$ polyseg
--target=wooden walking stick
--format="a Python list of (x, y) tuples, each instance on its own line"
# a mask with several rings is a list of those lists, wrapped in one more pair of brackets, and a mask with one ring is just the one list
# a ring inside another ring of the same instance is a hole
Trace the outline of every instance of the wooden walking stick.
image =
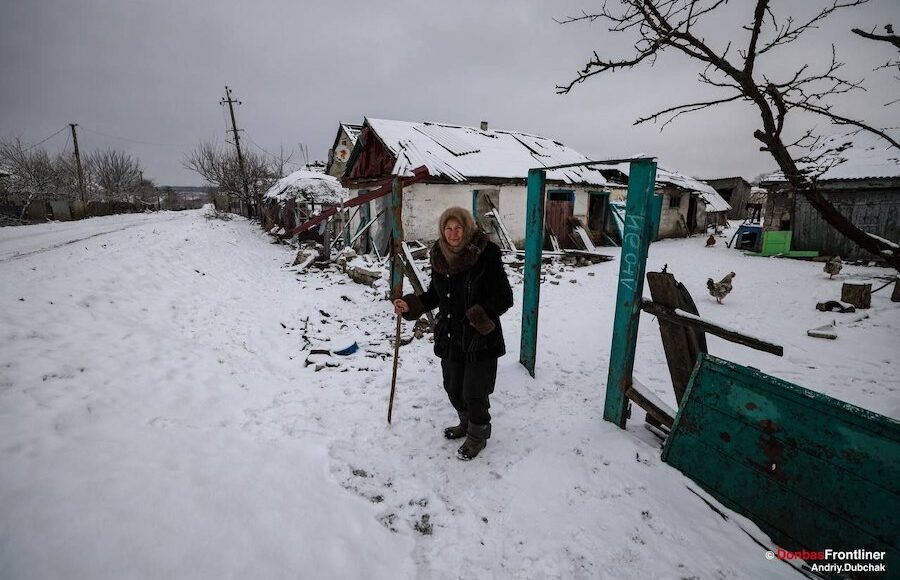
[(402, 319), (400, 314), (397, 315), (395, 342), (392, 379), (389, 400), (389, 405), (387, 418), (387, 422), (391, 425), (392, 414), (392, 410), (394, 398), (396, 383), (399, 355), (401, 324)]

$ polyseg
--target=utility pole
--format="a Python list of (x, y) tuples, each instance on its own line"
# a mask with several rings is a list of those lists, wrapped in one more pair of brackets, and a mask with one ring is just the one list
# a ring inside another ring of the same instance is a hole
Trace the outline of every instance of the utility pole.
[(82, 203), (85, 203), (85, 185), (84, 176), (78, 143), (76, 130), (77, 124), (73, 123), (70, 123), (74, 147), (74, 153), (76, 161), (77, 173), (80, 194)]
[(236, 124), (233, 104), (241, 105), (241, 102), (232, 98), (230, 88), (225, 86), (226, 96), (220, 100), (220, 105), (227, 105), (229, 109), (232, 128), (237, 155), (243, 193), (248, 205), (248, 212), (252, 214), (252, 210), (250, 204), (250, 197), (247, 183), (245, 175), (244, 163), (239, 140), (239, 133)]

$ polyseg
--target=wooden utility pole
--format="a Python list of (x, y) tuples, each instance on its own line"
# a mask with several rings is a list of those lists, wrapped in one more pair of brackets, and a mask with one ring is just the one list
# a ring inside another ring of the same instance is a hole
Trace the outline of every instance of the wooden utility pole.
[(237, 154), (242, 189), (244, 197), (248, 204), (248, 212), (252, 213), (250, 206), (250, 199), (244, 166), (244, 162), (239, 140), (239, 132), (236, 126), (235, 114), (234, 113), (233, 104), (241, 105), (241, 102), (232, 98), (230, 88), (225, 86), (226, 96), (220, 100), (220, 105), (228, 105), (232, 127), (232, 131)]
[(79, 189), (82, 203), (85, 203), (86, 193), (84, 176), (78, 143), (76, 130), (77, 124), (70, 122), (70, 126), (72, 134), (76, 164)]

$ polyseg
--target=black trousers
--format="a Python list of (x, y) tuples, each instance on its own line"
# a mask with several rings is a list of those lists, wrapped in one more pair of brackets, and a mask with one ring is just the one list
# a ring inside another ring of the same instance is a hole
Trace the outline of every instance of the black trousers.
[(485, 360), (468, 362), (462, 361), (449, 361), (442, 358), (442, 367), (444, 387), (451, 403), (461, 417), (467, 418), (469, 425), (469, 434), (476, 437), (485, 439), (490, 436), (490, 430), (489, 395), (494, 392), (497, 370), (497, 358), (490, 358)]

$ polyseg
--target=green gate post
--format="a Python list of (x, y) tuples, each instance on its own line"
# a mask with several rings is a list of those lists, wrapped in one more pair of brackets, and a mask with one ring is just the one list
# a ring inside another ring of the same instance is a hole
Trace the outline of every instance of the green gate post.
[(403, 286), (402, 242), (404, 237), (402, 221), (402, 183), (400, 177), (394, 177), (392, 183), (392, 221), (391, 236), (392, 240), (391, 247), (391, 299), (393, 300), (401, 297)]
[(639, 159), (631, 162), (628, 183), (625, 220), (623, 233), (614, 326), (604, 410), (604, 419), (616, 424), (621, 428), (625, 427), (627, 407), (625, 392), (632, 382), (632, 378), (648, 249), (651, 241), (653, 219), (650, 213), (653, 201), (656, 171), (656, 162), (651, 159)]
[(536, 350), (541, 267), (544, 230), (543, 226), (546, 171), (538, 169), (530, 169), (528, 173), (527, 192), (525, 261), (520, 353), (520, 362), (529, 372), (530, 376), (535, 377)]

